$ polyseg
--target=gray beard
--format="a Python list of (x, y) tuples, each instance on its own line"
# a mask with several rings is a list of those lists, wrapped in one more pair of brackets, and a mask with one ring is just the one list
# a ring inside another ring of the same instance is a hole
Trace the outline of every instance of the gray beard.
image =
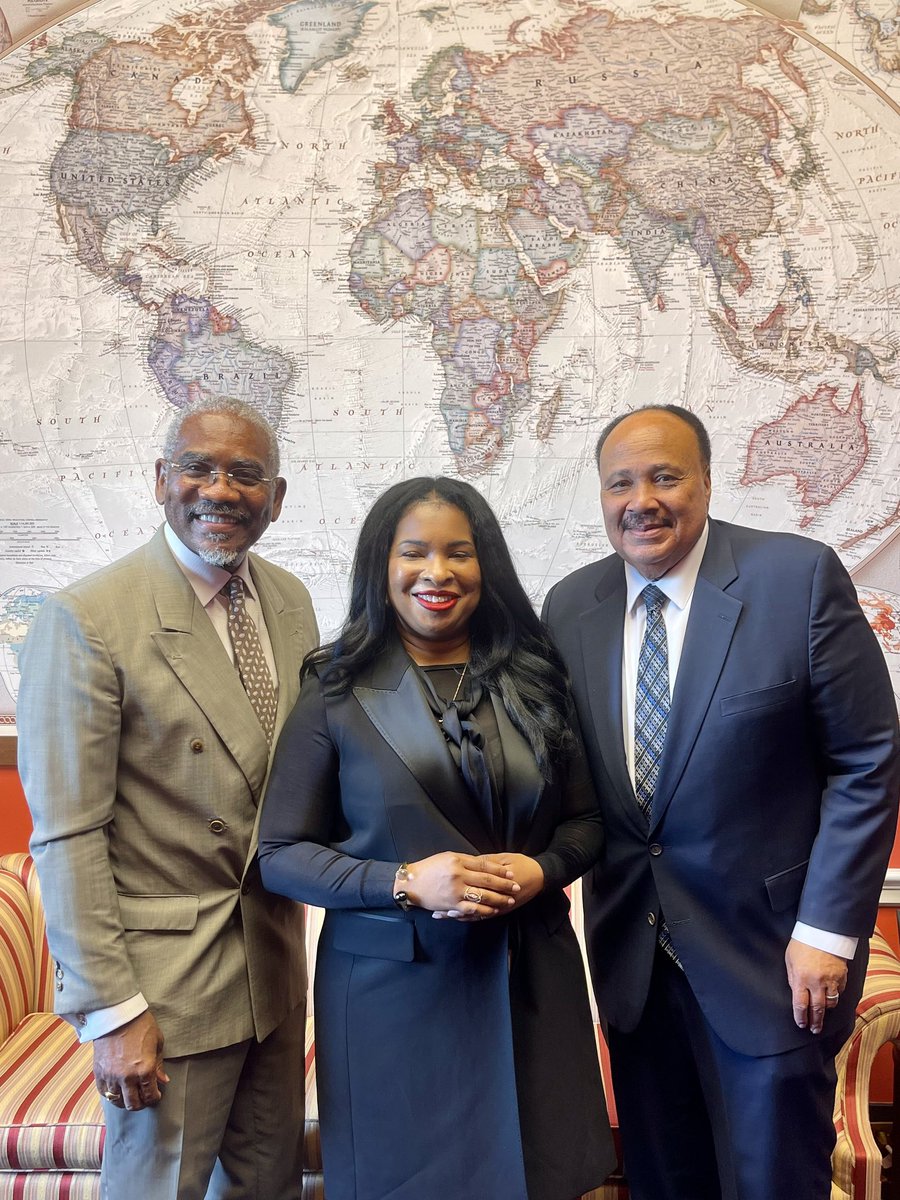
[(198, 550), (198, 556), (205, 562), (211, 565), (221, 568), (226, 569), (238, 563), (242, 557), (239, 551), (234, 550), (210, 548)]

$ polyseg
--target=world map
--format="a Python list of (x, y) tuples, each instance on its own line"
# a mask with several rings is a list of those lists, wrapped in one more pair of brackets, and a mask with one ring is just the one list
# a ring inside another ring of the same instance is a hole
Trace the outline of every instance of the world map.
[(240, 395), (277, 424), (289, 488), (284, 511), (259, 548), (308, 582), (325, 633), (340, 624), (357, 528), (373, 497), (401, 477), (458, 474), (484, 492), (503, 523), (525, 586), (537, 605), (555, 579), (610, 550), (600, 520), (593, 442), (607, 419), (645, 403), (684, 403), (703, 418), (713, 438), (713, 516), (766, 528), (797, 531), (833, 544), (849, 567), (900, 694), (900, 15), (896, 0), (804, 0), (799, 22), (782, 22), (731, 0), (605, 3), (568, 0), (249, 0), (225, 4), (99, 0), (36, 34), (0, 62), (0, 719), (14, 721), (18, 648), (43, 597), (145, 542), (161, 519), (153, 497), (153, 465), (170, 415), (201, 395)]

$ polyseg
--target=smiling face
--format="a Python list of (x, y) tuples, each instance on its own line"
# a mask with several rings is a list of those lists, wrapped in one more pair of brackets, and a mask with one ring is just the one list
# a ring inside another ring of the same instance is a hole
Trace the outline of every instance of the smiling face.
[[(156, 462), (156, 500), (164, 506), (167, 521), (181, 542), (205, 561), (228, 570), (235, 570), (249, 549), (280, 514), (286, 487), (286, 481), (280, 478), (250, 489), (239, 489), (221, 473), (213, 481), (202, 486), (191, 482), (161, 459)], [(265, 476), (270, 473), (267, 469), (268, 446), (263, 432), (240, 418), (226, 412), (207, 412), (186, 417), (171, 459), (177, 464), (200, 463), (223, 472), (251, 466)]]
[(435, 498), (416, 503), (403, 515), (396, 528), (388, 562), (388, 599), (394, 612), (400, 637), (411, 657), (420, 664), (457, 663), (468, 659), (469, 622), (479, 603), (481, 594), (481, 572), (468, 519), (459, 508)]
[(663, 411), (650, 410), (633, 414), (613, 429), (601, 449), (599, 463), (602, 508), (606, 530), (615, 550), (647, 580), (658, 580), (691, 550), (701, 535), (706, 522), (711, 489), (709, 468), (703, 463), (697, 438), (691, 427), (679, 417)]

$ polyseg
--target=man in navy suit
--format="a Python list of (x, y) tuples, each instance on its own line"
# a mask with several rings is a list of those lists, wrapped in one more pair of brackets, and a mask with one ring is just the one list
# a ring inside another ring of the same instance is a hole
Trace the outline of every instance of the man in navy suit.
[(671, 405), (641, 409), (609, 423), (596, 447), (605, 527), (616, 553), (573, 573), (550, 590), (543, 613), (565, 657), (606, 826), (606, 849), (585, 889), (588, 946), (595, 992), (608, 1032), (626, 1170), (633, 1200), (825, 1200), (829, 1196), (835, 1054), (851, 1031), (896, 819), (900, 774), (896, 709), (885, 663), (845, 570), (831, 549), (812, 540), (709, 520), (710, 444), (702, 423), (690, 411)]

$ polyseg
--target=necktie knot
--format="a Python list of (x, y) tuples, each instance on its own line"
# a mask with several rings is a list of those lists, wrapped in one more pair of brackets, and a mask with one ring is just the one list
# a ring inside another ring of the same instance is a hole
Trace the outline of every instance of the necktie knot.
[(239, 576), (233, 575), (220, 591), (228, 599), (229, 603), (235, 605), (239, 604), (244, 598), (244, 580)]
[(647, 612), (648, 618), (655, 617), (661, 612), (666, 596), (655, 584), (648, 584), (643, 590), (641, 594)]

